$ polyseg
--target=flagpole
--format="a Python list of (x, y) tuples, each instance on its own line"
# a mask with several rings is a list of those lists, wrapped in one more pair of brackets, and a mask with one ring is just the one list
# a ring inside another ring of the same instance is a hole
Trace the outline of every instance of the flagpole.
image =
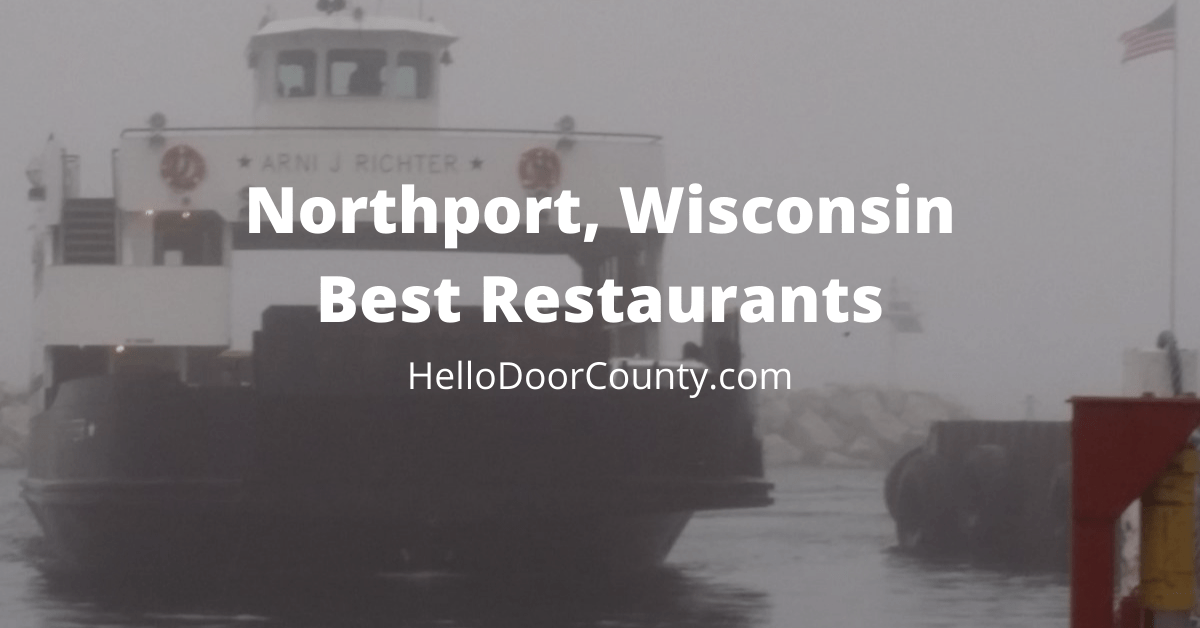
[(1179, 97), (1179, 59), (1177, 41), (1177, 2), (1173, 2), (1165, 11), (1146, 24), (1122, 33), (1119, 39), (1125, 46), (1124, 63), (1147, 55), (1168, 50), (1172, 51), (1171, 158), (1169, 237), (1168, 328), (1174, 334), (1176, 326), (1177, 302), (1177, 274), (1178, 180), (1178, 119)]
[(1171, 175), (1170, 207), (1169, 288), (1169, 330), (1174, 334), (1176, 326), (1176, 319), (1177, 233), (1177, 178), (1178, 148), (1177, 127), (1179, 94), (1178, 81), (1178, 44), (1172, 47), (1173, 62), (1172, 103)]

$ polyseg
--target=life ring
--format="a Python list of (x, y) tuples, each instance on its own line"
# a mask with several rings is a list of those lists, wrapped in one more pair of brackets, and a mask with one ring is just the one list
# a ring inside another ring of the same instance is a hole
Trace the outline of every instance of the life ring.
[(188, 145), (182, 144), (171, 147), (164, 153), (160, 163), (160, 175), (173, 190), (180, 191), (191, 191), (206, 177), (206, 164), (202, 155), (195, 149)]
[(525, 151), (521, 156), (518, 165), (518, 176), (522, 186), (527, 190), (548, 190), (558, 186), (561, 178), (561, 162), (557, 153), (550, 149), (542, 147), (536, 147)]

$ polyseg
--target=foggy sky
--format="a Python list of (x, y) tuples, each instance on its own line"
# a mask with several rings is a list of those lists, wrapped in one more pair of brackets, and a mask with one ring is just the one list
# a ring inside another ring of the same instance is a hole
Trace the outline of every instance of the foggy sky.
[[(664, 280), (671, 285), (824, 285), (830, 280), (887, 287), (893, 277), (916, 292), (927, 332), (900, 339), (901, 384), (952, 395), (986, 418), (1021, 418), (1025, 394), (1035, 394), (1041, 417), (1065, 417), (1070, 394), (1119, 393), (1122, 349), (1150, 345), (1166, 324), (1172, 55), (1165, 52), (1121, 66), (1118, 34), (1155, 18), (1170, 2), (907, 1), (707, 2), (562, 1), (484, 2), (425, 0), (425, 10), (459, 36), (442, 88), (443, 125), (548, 128), (564, 113), (574, 115), (579, 130), (649, 132), (665, 135), (668, 184), (701, 183), (710, 197), (891, 197), (898, 182), (909, 183), (912, 196), (946, 196), (954, 205), (954, 235), (678, 235), (668, 238)], [(27, 381), (31, 266), (24, 168), (51, 131), (83, 159), (84, 195), (111, 195), (110, 153), (122, 128), (141, 126), (152, 112), (163, 111), (172, 126), (249, 125), (251, 83), (243, 51), (267, 4), (242, 0), (22, 0), (7, 2), (0, 28), (4, 93), (0, 108), (0, 274), (0, 378), (18, 387)], [(750, 365), (791, 367), (798, 386), (886, 380), (887, 322), (870, 325), (744, 324), (745, 351)], [(1177, 334), (1184, 347), (1200, 347), (1200, 188), (1192, 174), (1199, 163), (1194, 32), (1200, 32), (1200, 6), (1180, 2), (1180, 299)], [(363, 8), (403, 15), (415, 14), (417, 0), (365, 0)], [(312, 13), (315, 0), (272, 1), (280, 18)]]

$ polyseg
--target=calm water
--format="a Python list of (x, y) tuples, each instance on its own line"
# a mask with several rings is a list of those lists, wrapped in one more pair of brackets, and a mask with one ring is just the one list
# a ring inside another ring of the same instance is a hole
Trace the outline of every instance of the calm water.
[(892, 528), (881, 499), (882, 472), (791, 469), (775, 473), (777, 506), (765, 510), (703, 514), (692, 521), (663, 571), (632, 582), (550, 582), (513, 578), (502, 582), (431, 576), (352, 581), (231, 583), (202, 591), (124, 586), (118, 583), (64, 586), (47, 584), (25, 558), (36, 544), (37, 528), (18, 497), (18, 471), (0, 471), (0, 628), (51, 627), (296, 627), (501, 626), (511, 628), (661, 626), (832, 627), (1050, 627), (1067, 625), (1067, 588), (1064, 577), (1002, 574), (956, 565), (930, 565), (890, 552)]

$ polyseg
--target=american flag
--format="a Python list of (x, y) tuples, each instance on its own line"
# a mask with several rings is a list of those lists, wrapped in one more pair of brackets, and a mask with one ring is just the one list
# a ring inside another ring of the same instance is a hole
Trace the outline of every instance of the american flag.
[(1144, 25), (1121, 34), (1119, 41), (1125, 44), (1125, 52), (1122, 62), (1126, 62), (1143, 56), (1162, 51), (1175, 49), (1175, 7), (1173, 3), (1169, 8), (1156, 18)]

